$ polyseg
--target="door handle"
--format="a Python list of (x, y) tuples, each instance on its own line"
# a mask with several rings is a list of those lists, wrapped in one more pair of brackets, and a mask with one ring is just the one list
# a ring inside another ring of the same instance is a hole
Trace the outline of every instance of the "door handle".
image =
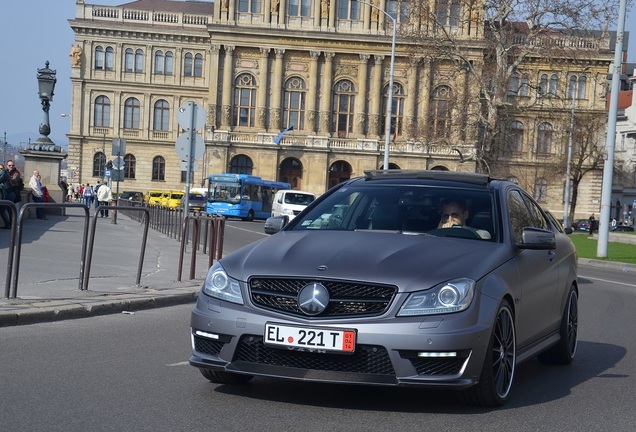
[(550, 261), (553, 261), (555, 257), (556, 253), (555, 251), (551, 250), (552, 251), (548, 251), (548, 256)]

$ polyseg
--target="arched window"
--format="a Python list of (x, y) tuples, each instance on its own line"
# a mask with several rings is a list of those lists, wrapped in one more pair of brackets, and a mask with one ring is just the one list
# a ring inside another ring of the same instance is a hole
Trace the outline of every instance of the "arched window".
[(253, 127), (255, 119), (256, 85), (256, 79), (250, 74), (245, 73), (238, 76), (235, 81), (233, 124), (235, 126), (246, 126)]
[(231, 159), (230, 163), (229, 172), (236, 174), (244, 174), (251, 175), (253, 168), (253, 163), (251, 159), (247, 156), (243, 155), (237, 155)]
[(183, 75), (187, 77), (188, 77), (192, 76), (193, 72), (193, 58), (192, 53), (187, 53), (185, 54), (184, 59), (184, 70)]
[(194, 69), (193, 76), (196, 77), (202, 77), (203, 65), (203, 58), (202, 54), (196, 54), (194, 58)]
[(328, 183), (330, 188), (338, 184), (351, 178), (352, 169), (350, 164), (344, 161), (336, 161), (330, 166), (329, 171), (329, 176)]
[(94, 112), (93, 125), (97, 127), (110, 127), (110, 101), (108, 97), (104, 96), (98, 96), (95, 100)]
[(105, 70), (110, 71), (114, 70), (114, 51), (112, 47), (107, 47), (105, 51)]
[(152, 175), (151, 180), (156, 181), (165, 181), (165, 160), (162, 156), (157, 156), (153, 158), (152, 169)]
[(547, 74), (543, 74), (540, 76), (539, 89), (539, 94), (542, 95), (546, 95), (548, 90), (548, 78)]
[(296, 158), (291, 157), (284, 159), (280, 166), (279, 175), (279, 181), (290, 183), (292, 189), (297, 190), (302, 190), (302, 176), (303, 166), (301, 162)]
[(307, 17), (311, 16), (311, 0), (289, 0), (288, 11), (288, 16), (295, 17)]
[(587, 78), (584, 76), (580, 76), (578, 82), (577, 95), (577, 99), (586, 99), (587, 95)]
[[(334, 87), (335, 94), (334, 94), (332, 110), (333, 114), (332, 122), (334, 130), (333, 132), (337, 132), (339, 137), (344, 137), (347, 133), (351, 133), (353, 129), (355, 102), (355, 88), (352, 82), (348, 80), (340, 80)], [(344, 2), (347, 3), (358, 3), (356, 2)]]
[(295, 129), (300, 130), (304, 129), (305, 99), (306, 101), (306, 88), (304, 80), (298, 77), (293, 77), (288, 79), (285, 85), (283, 108), (283, 125), (289, 126), (294, 125)]
[(153, 70), (154, 74), (164, 75), (165, 65), (165, 60), (163, 51), (159, 50), (155, 52), (154, 57), (154, 65)]
[(537, 202), (542, 203), (547, 202), (548, 196), (547, 191), (548, 193), (548, 183), (546, 179), (542, 178), (535, 179), (534, 192), (534, 197)]
[(158, 131), (165, 131), (169, 130), (169, 120), (170, 114), (169, 105), (167, 101), (162, 99), (155, 102), (154, 106), (153, 117), (153, 130)]
[(127, 72), (131, 72), (133, 71), (134, 63), (134, 54), (132, 48), (127, 48), (125, 51), (124, 70)]
[(124, 178), (129, 179), (135, 179), (136, 165), (136, 158), (131, 154), (126, 154), (124, 157)]
[(96, 152), (93, 157), (93, 167), (92, 172), (93, 170), (92, 177), (104, 177), (105, 162), (106, 164), (105, 155), (103, 152)]
[(553, 129), (551, 124), (545, 122), (538, 125), (537, 136), (537, 154), (549, 154), (551, 151), (552, 133)]
[(137, 72), (143, 72), (143, 65), (144, 61), (143, 50), (138, 48), (135, 52), (134, 63), (134, 71)]
[(431, 111), (430, 116), (431, 120), (430, 125), (430, 133), (432, 138), (440, 139), (450, 137), (451, 122), (450, 118), (451, 112), (451, 101), (452, 93), (450, 87), (446, 86), (439, 86), (432, 92)]
[(170, 50), (165, 53), (164, 74), (167, 75), (173, 75), (174, 65), (174, 61), (173, 54)]
[(104, 53), (104, 49), (102, 46), (98, 46), (95, 48), (94, 67), (97, 70), (103, 70), (104, 68), (104, 64), (105, 58)]
[(457, 26), (459, 22), (460, 14), (461, 9), (459, 0), (437, 0), (435, 4), (436, 12), (437, 24), (443, 26)]
[[(391, 124), (390, 133), (393, 140), (403, 133), (403, 121), (405, 98), (404, 87), (400, 84), (394, 82), (393, 89), (393, 98), (391, 114)], [(384, 89), (384, 94), (382, 108), (382, 116), (381, 127), (383, 132), (385, 131), (386, 123), (386, 108), (388, 101), (388, 91), (389, 87), (387, 83)]]
[(138, 99), (133, 97), (126, 99), (124, 106), (124, 122), (123, 127), (129, 129), (139, 129), (140, 125), (140, 104)]
[(568, 99), (585, 99), (587, 91), (587, 78), (584, 76), (579, 76), (573, 75), (569, 77), (568, 94)]
[(522, 152), (523, 134), (524, 128), (522, 123), (518, 121), (513, 121), (508, 125), (507, 148), (508, 152)]
[(558, 77), (556, 74), (552, 74), (550, 78), (549, 89), (549, 95), (553, 97), (557, 97), (558, 83)]

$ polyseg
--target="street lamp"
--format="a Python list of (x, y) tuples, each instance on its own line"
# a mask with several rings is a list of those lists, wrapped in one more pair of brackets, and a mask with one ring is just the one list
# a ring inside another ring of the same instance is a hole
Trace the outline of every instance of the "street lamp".
[(38, 141), (50, 141), (48, 137), (51, 131), (49, 117), (50, 104), (53, 98), (56, 81), (56, 71), (49, 68), (49, 62), (45, 61), (45, 68), (41, 69), (37, 69), (37, 77), (39, 89), (38, 93), (41, 100), (43, 115), (43, 120), (39, 127), (40, 134), (43, 135)]
[(369, 6), (377, 10), (386, 16), (393, 23), (392, 36), (391, 57), (390, 64), (388, 98), (386, 110), (385, 133), (385, 143), (384, 154), (383, 171), (389, 171), (389, 150), (391, 130), (392, 109), (393, 97), (394, 69), (395, 61), (396, 41), (397, 19), (381, 8), (369, 2), (361, 0), (350, 0), (353, 2), (361, 3)]

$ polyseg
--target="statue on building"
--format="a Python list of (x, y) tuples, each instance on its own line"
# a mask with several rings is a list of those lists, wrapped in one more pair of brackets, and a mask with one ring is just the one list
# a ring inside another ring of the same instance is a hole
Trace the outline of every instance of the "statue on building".
[(81, 55), (83, 50), (79, 43), (76, 44), (71, 46), (71, 50), (69, 54), (70, 59), (72, 68), (73, 67), (80, 67), (81, 65)]
[(229, 0), (222, 0), (221, 3), (221, 11), (228, 11), (229, 5)]
[(321, 14), (324, 19), (328, 18), (329, 0), (321, 0)]
[[(375, 22), (379, 21), (379, 10), (375, 7), (371, 9), (371, 21), (375, 21)], [(376, 3), (376, 1), (372, 0), (371, 3), (375, 6), (377, 6)]]
[(279, 9), (279, 0), (271, 0), (271, 13), (273, 14), (277, 14)]

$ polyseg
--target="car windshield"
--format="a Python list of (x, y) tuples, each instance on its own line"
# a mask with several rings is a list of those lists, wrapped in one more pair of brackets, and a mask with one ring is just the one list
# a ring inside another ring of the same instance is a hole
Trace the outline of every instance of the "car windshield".
[(301, 193), (285, 193), (285, 203), (295, 205), (309, 205), (316, 198), (312, 195)]
[[(429, 234), (438, 236), (470, 238), (497, 241), (499, 233), (493, 197), (491, 191), (433, 186), (366, 186), (360, 187), (344, 187), (327, 197), (300, 219), (296, 218), (290, 226), (290, 230), (313, 230), (388, 231), (410, 234)], [(443, 212), (451, 204), (464, 209), (457, 216), (464, 219), (463, 223), (451, 223), (447, 226), (455, 229), (443, 229), (440, 224)]]

